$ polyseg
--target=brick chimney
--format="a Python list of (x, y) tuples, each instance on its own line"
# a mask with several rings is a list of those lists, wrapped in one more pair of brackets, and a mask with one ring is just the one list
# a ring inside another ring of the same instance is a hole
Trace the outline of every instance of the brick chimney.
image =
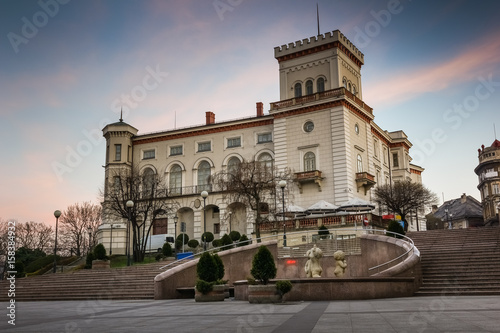
[(256, 106), (257, 117), (260, 117), (264, 115), (263, 107), (263, 103), (262, 102), (258, 102), (257, 101)]
[(213, 112), (209, 111), (207, 111), (206, 114), (206, 125), (214, 124), (215, 122), (215, 114)]

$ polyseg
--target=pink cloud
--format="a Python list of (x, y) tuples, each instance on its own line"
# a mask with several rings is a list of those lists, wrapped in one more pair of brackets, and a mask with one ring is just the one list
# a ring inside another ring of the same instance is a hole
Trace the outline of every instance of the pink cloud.
[(460, 83), (477, 80), (478, 76), (486, 76), (490, 74), (494, 66), (500, 62), (498, 55), (500, 52), (500, 36), (493, 34), (472, 45), (451, 59), (434, 64), (427, 64), (398, 73), (384, 78), (382, 84), (378, 81), (365, 83), (363, 99), (373, 106), (393, 105), (408, 100), (424, 93), (440, 91), (447, 88)]

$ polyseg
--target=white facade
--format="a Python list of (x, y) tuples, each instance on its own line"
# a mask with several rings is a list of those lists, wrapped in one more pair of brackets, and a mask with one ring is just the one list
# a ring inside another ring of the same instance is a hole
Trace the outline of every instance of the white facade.
[[(410, 179), (421, 182), (422, 168), (412, 165), (409, 150), (412, 145), (403, 131), (387, 132), (375, 124), (373, 111), (362, 99), (361, 68), (364, 61), (364, 55), (338, 31), (275, 48), (275, 56), (279, 63), (280, 101), (271, 104), (268, 114), (264, 114), (262, 103), (257, 103), (256, 116), (240, 120), (215, 122), (215, 113), (206, 112), (206, 125), (137, 136), (137, 129), (121, 121), (107, 126), (102, 130), (107, 141), (106, 172), (106, 187), (111, 183), (113, 169), (137, 166), (143, 173), (146, 169), (164, 175), (172, 197), (180, 206), (177, 212), (178, 221), (186, 223), (188, 236), (199, 239), (204, 231), (202, 189), (208, 189), (206, 230), (220, 236), (234, 229), (249, 236), (254, 230), (254, 213), (240, 203), (225, 202), (221, 193), (212, 193), (203, 180), (207, 174), (213, 174), (228, 167), (232, 159), (245, 160), (272, 160), (278, 169), (291, 168), (295, 175), (293, 194), (287, 198), (287, 203), (307, 207), (321, 200), (340, 205), (355, 197), (371, 201), (373, 187), (377, 184), (386, 184), (398, 179)], [(117, 221), (104, 221), (102, 228), (104, 238), (106, 226)], [(168, 223), (168, 233), (175, 234), (173, 223)], [(175, 232), (180, 232), (180, 222)]]

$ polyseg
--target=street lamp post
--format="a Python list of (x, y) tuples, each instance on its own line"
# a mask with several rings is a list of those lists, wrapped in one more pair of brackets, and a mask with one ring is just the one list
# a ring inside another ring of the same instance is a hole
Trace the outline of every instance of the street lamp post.
[(202, 235), (203, 247), (204, 251), (206, 251), (206, 240), (205, 242), (206, 236), (206, 199), (208, 196), (208, 192), (206, 191), (202, 191), (201, 194), (203, 201), (204, 206), (203, 207), (204, 225), (204, 231)]
[(177, 224), (178, 218), (177, 214), (173, 216), (174, 224), (174, 251), (176, 251), (176, 247), (175, 243), (176, 245), (177, 235)]
[(91, 249), (91, 241), (92, 227), (90, 226), (88, 226), (87, 231), (88, 229), (89, 241), (88, 253), (90, 253)]
[(134, 203), (132, 200), (128, 200), (126, 203), (127, 210), (128, 214), (127, 233), (127, 243), (126, 247), (127, 257), (127, 266), (129, 266), (131, 265), (130, 254), (130, 234), (131, 214), (131, 210), (134, 205)]
[(286, 182), (285, 180), (281, 180), (279, 183), (280, 188), (281, 186), (282, 194), (282, 204), (283, 222), (283, 246), (285, 247), (287, 246), (286, 235), (286, 231), (285, 212), (284, 193), (284, 189), (286, 186)]
[(111, 224), (110, 225), (110, 249), (109, 254), (111, 257), (112, 253), (112, 234), (113, 226), (115, 225)]
[(54, 260), (53, 269), (53, 273), (56, 273), (57, 261), (56, 257), (57, 247), (57, 243), (58, 223), (58, 219), (61, 215), (61, 211), (57, 210), (53, 212), (56, 219), (55, 237), (54, 254)]

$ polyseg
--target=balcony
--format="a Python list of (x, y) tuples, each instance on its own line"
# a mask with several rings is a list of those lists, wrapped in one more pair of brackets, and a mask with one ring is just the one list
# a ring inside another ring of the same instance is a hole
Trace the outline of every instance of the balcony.
[(367, 191), (373, 187), (376, 183), (375, 178), (375, 176), (370, 174), (367, 172), (356, 173), (356, 175), (357, 191), (359, 192), (360, 188), (364, 188), (365, 194), (366, 196)]
[(317, 170), (313, 170), (315, 171), (310, 171), (295, 173), (294, 176), (294, 180), (297, 184), (301, 194), (302, 192), (302, 184), (309, 183), (316, 183), (318, 187), (318, 191), (322, 192), (322, 172)]

